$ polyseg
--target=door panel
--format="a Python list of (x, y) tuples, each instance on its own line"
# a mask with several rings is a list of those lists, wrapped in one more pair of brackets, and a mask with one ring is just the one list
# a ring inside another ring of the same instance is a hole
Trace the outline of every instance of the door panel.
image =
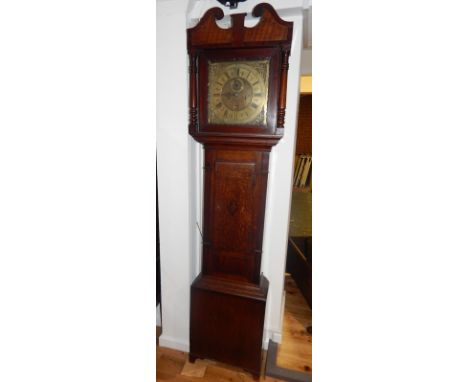
[(269, 154), (265, 152), (218, 149), (211, 149), (206, 152), (205, 202), (208, 207), (205, 211), (205, 234), (208, 239), (204, 255), (208, 262), (206, 270), (208, 274), (221, 274), (251, 282), (258, 280), (260, 262), (261, 244), (263, 232), (264, 200), (267, 172), (264, 168), (264, 156)]

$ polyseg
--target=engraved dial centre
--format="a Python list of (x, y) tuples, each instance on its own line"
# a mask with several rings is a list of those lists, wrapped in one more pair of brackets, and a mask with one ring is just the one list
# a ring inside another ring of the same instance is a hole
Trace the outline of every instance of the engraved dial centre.
[(224, 86), (221, 94), (221, 98), (223, 102), (227, 108), (233, 111), (237, 111), (242, 110), (246, 108), (251, 104), (253, 96), (253, 88), (245, 79), (241, 78), (233, 78), (226, 82)]

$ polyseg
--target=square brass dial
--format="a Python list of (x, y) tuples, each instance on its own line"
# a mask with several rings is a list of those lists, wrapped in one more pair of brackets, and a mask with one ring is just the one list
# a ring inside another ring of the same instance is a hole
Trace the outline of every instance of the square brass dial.
[(208, 124), (249, 125), (266, 126), (268, 99), (269, 60), (246, 60), (244, 61), (238, 61), (208, 62)]

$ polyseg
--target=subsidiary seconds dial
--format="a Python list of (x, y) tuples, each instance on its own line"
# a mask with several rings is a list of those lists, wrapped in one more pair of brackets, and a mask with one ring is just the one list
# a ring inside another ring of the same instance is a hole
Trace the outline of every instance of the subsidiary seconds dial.
[(224, 62), (210, 63), (209, 82), (209, 123), (232, 124), (265, 124), (266, 114), (267, 93), (268, 61), (245, 61), (243, 62)]

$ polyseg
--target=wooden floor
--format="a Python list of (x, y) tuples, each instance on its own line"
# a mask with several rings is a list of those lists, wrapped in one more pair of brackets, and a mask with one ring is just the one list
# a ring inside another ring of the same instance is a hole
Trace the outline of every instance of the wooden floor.
[(285, 282), (285, 290), (286, 294), (285, 301), (285, 311), (283, 321), (283, 337), (282, 342), (278, 348), (277, 366), (303, 372), (311, 372), (312, 364), (312, 336), (307, 332), (307, 327), (311, 325), (311, 310), (306, 301), (291, 276), (286, 275)]
[[(277, 365), (283, 367), (301, 371), (311, 372), (311, 337), (305, 329), (311, 324), (311, 311), (291, 277), (286, 276), (285, 289), (286, 293), (285, 312), (283, 326), (283, 342), (280, 346), (278, 352)], [(208, 381), (243, 382), (254, 381), (252, 375), (238, 368), (216, 362), (205, 362), (192, 368), (188, 361), (187, 353), (157, 346), (157, 381), (190, 381), (197, 382)], [(274, 378), (261, 376), (260, 381), (270, 382), (281, 381)], [(203, 377), (191, 376), (195, 374), (203, 368)]]

